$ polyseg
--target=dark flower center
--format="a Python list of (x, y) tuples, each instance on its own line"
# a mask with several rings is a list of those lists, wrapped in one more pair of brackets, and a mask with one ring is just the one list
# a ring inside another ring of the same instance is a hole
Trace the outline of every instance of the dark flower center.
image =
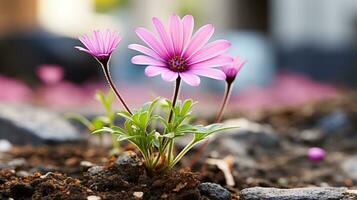
[(172, 57), (172, 58), (168, 60), (168, 65), (170, 70), (177, 72), (182, 72), (187, 70), (188, 69), (188, 65), (186, 59), (180, 56), (176, 56)]

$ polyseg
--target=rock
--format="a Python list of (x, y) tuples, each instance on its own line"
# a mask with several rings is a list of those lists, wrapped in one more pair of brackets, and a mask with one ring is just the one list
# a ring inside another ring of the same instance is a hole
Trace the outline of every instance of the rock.
[(249, 188), (243, 189), (240, 193), (240, 200), (339, 200), (344, 198), (347, 188), (323, 187), (300, 188), (288, 189), (268, 188), (258, 187)]
[(119, 156), (114, 163), (117, 167), (125, 167), (129, 166), (134, 167), (139, 165), (140, 161), (137, 157), (136, 154), (130, 151), (126, 151), (128, 152), (124, 152), (120, 155)]
[(209, 144), (206, 152), (210, 152), (215, 151), (220, 155), (230, 155), (234, 156), (238, 164), (242, 167), (254, 167), (255, 163), (254, 157), (259, 157), (259, 155), (264, 155), (276, 152), (280, 152), (281, 148), (281, 144), (282, 140), (269, 125), (264, 125), (253, 122), (243, 118), (238, 119), (230, 120), (223, 122), (227, 126), (239, 126), (239, 128), (216, 134), (211, 140)]
[(73, 141), (78, 141), (82, 139), (78, 131), (68, 122), (55, 113), (48, 111), (44, 109), (30, 106), (22, 105), (4, 104), (0, 104), (0, 139), (5, 139), (14, 144), (22, 145), (23, 144), (35, 144), (53, 143)]
[(348, 115), (345, 112), (341, 111), (335, 111), (322, 118), (318, 123), (318, 127), (323, 130), (326, 134), (331, 134), (345, 132), (342, 130), (346, 130), (350, 124), (350, 119)]
[(88, 195), (87, 200), (101, 200), (101, 197), (92, 195), (93, 196), (89, 196)]
[(7, 166), (11, 168), (15, 168), (20, 167), (26, 165), (26, 160), (23, 158), (17, 158), (15, 159), (14, 159), (8, 162), (7, 165)]
[(341, 167), (344, 172), (347, 176), (355, 181), (357, 181), (357, 156), (353, 156), (345, 160), (345, 161), (341, 163)]
[(144, 194), (143, 192), (133, 192), (133, 196), (137, 198), (142, 198)]
[(21, 171), (16, 172), (16, 175), (20, 177), (24, 177), (32, 175), (28, 172), (23, 170), (19, 170)]
[(121, 153), (114, 163), (114, 165), (118, 174), (121, 175), (123, 180), (131, 182), (137, 180), (142, 172), (143, 174), (143, 169), (141, 166), (142, 164), (140, 160), (134, 152), (129, 151)]
[(104, 171), (104, 167), (102, 166), (95, 166), (88, 169), (88, 171), (90, 176), (95, 176), (103, 172)]
[(201, 183), (199, 186), (199, 188), (201, 195), (206, 197), (211, 200), (230, 200), (231, 198), (231, 193), (226, 189), (220, 185), (219, 184), (206, 182), (207, 183)]

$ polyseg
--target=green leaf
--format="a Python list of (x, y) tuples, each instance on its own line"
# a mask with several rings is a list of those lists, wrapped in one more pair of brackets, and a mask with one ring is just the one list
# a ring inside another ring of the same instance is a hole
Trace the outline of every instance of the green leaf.
[(124, 118), (133, 122), (134, 122), (131, 115), (129, 115), (131, 114), (126, 111), (120, 111), (116, 114)]
[(189, 112), (194, 104), (192, 99), (189, 99), (185, 100), (183, 104), (181, 109), (181, 113), (180, 114), (184, 116)]
[(76, 113), (66, 113), (65, 116), (65, 118), (69, 119), (73, 119), (79, 122), (85, 126), (88, 130), (92, 131), (96, 128), (93, 125), (88, 119), (81, 115)]

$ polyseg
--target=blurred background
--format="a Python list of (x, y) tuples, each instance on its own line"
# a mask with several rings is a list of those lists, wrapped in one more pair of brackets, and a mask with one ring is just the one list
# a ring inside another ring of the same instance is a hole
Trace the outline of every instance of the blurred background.
[[(153, 30), (151, 19), (155, 15), (166, 21), (173, 12), (180, 15), (191, 14), (195, 17), (195, 28), (211, 22), (216, 28), (215, 38), (224, 38), (233, 42), (229, 53), (241, 55), (247, 62), (237, 79), (230, 105), (232, 109), (254, 109), (268, 107), (299, 105), (308, 101), (314, 101), (334, 97), (342, 91), (353, 89), (357, 84), (357, 1), (353, 0), (226, 0), (153, 0), (149, 1), (129, 0), (0, 0), (0, 101), (6, 102), (27, 103), (44, 106), (63, 112), (70, 110), (79, 111), (96, 109), (94, 95), (97, 89), (107, 89), (101, 70), (93, 58), (72, 47), (80, 44), (77, 37), (94, 29), (108, 28), (120, 31), (124, 39), (112, 59), (112, 70), (118, 86), (129, 103), (133, 106), (143, 103), (157, 95), (171, 97), (172, 84), (162, 81), (160, 77), (150, 78), (144, 76), (144, 67), (131, 64), (129, 59), (137, 53), (126, 48), (128, 44), (140, 42), (134, 33), (134, 27), (143, 26)], [(200, 106), (213, 105), (205, 112), (214, 112), (224, 92), (224, 82), (207, 79), (202, 79), (202, 84), (196, 88), (185, 86), (182, 95), (200, 101)]]

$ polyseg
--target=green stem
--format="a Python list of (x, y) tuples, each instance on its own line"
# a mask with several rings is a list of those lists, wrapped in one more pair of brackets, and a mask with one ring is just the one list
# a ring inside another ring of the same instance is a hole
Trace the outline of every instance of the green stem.
[(122, 104), (126, 110), (126, 111), (132, 115), (132, 113), (128, 106), (127, 105), (124, 100), (121, 96), (112, 79), (109, 68), (109, 61), (104, 64), (105, 63), (101, 63), (102, 68), (105, 76), (108, 82), (108, 83), (116, 95), (118, 99)]
[[(225, 90), (225, 92), (221, 106), (221, 107), (218, 113), (217, 114), (215, 122), (218, 123), (221, 121), (224, 111), (227, 105), (228, 101), (229, 100), (232, 88), (232, 82), (227, 82)], [(191, 162), (190, 166), (192, 167), (201, 157), (205, 150), (208, 145), (209, 141), (209, 139), (207, 139), (200, 147), (197, 152), (193, 157), (191, 161)]]
[(170, 139), (169, 143), (168, 156), (168, 165), (169, 165), (171, 161), (171, 157), (173, 154), (173, 149), (174, 139)]
[(169, 168), (171, 168), (178, 163), (187, 152), (195, 145), (196, 141), (195, 139), (191, 139), (193, 140), (180, 152), (169, 166)]

